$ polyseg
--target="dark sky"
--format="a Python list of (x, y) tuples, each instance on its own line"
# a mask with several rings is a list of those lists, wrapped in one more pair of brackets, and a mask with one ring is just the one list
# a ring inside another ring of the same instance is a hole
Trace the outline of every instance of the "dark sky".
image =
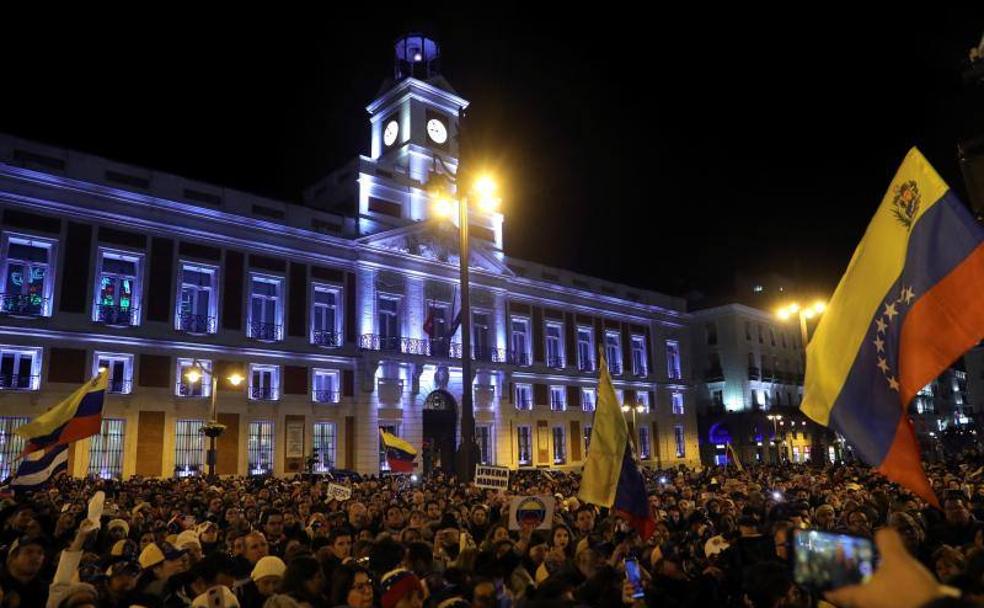
[(299, 200), (301, 190), (324, 173), (369, 148), (366, 107), (392, 68), (392, 42), (402, 32), (419, 29), (432, 33), (442, 45), (444, 75), (472, 105), (468, 115), (473, 164), (496, 167), (505, 185), (506, 250), (509, 254), (631, 284), (681, 294), (693, 288), (714, 291), (737, 270), (785, 272), (809, 292), (832, 290), (906, 149), (917, 144), (953, 187), (963, 194), (955, 144), (962, 138), (984, 130), (983, 93), (963, 87), (960, 76), (967, 51), (984, 32), (984, 10), (865, 16), (831, 8), (829, 14), (727, 11), (701, 4), (691, 13), (593, 15), (573, 24), (521, 15), (415, 18), (404, 4), (359, 20), (300, 14), (292, 23), (271, 19), (246, 26), (226, 21), (145, 21), (128, 27), (48, 29), (43, 36), (27, 29), (0, 42), (3, 59), (0, 131), (287, 200)]

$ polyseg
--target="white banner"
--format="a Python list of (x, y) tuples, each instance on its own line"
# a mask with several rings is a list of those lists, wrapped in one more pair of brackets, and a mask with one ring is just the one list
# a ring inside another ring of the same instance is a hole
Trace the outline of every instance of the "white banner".
[(476, 465), (475, 469), (474, 482), (476, 487), (497, 490), (507, 490), (509, 485), (509, 469), (504, 467), (480, 465)]
[(349, 500), (352, 495), (352, 490), (345, 486), (333, 483), (330, 483), (328, 487), (327, 494), (328, 500), (333, 500), (331, 499), (342, 501)]
[(515, 498), (511, 501), (509, 515), (509, 530), (520, 530), (523, 524), (531, 525), (535, 529), (542, 529), (549, 530), (552, 525), (555, 503), (554, 496), (525, 496)]

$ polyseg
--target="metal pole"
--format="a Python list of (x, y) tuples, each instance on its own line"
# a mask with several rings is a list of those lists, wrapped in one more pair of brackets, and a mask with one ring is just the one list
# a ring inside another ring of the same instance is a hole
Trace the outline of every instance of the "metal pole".
[(460, 270), (461, 296), (462, 365), (462, 402), (461, 425), (461, 442), (458, 461), (460, 466), (458, 473), (459, 479), (466, 483), (471, 481), (474, 473), (473, 450), (475, 428), (472, 395), (472, 360), (470, 326), (469, 273), (469, 241), (468, 202), (467, 197), (461, 197), (459, 204), (460, 246), (459, 266)]
[(803, 345), (804, 351), (808, 342), (808, 331), (807, 320), (802, 309), (799, 312), (799, 316), (802, 345)]
[[(211, 434), (209, 438), (209, 445), (207, 457), (208, 471), (208, 476), (210, 481), (215, 479), (216, 451), (216, 434)], [(211, 378), (211, 415), (210, 424), (214, 425), (217, 421), (217, 377), (212, 369)]]

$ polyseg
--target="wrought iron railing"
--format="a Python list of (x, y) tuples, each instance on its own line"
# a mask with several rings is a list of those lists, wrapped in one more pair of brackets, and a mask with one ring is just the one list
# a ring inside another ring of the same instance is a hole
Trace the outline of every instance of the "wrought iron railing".
[(311, 343), (315, 345), (326, 348), (336, 348), (341, 346), (342, 340), (341, 335), (339, 332), (327, 330), (313, 330)]
[(587, 360), (580, 360), (578, 363), (578, 370), (582, 372), (594, 372), (594, 365), (593, 361)]
[(262, 341), (279, 341), (281, 338), (281, 324), (258, 321), (251, 321), (249, 324), (249, 336), (254, 339)]
[(521, 397), (517, 396), (515, 402), (516, 408), (519, 410), (532, 410), (532, 398), (528, 397)]
[(129, 394), (131, 391), (131, 381), (120, 379), (110, 379), (108, 383), (108, 392), (115, 394)]
[(3, 294), (0, 298), (0, 313), (16, 316), (33, 317), (44, 316), (47, 309), (48, 299), (30, 294)]
[(181, 381), (183, 382), (177, 382), (176, 389), (177, 394), (182, 397), (202, 397), (206, 396), (202, 382), (189, 383)]
[(111, 326), (125, 327), (133, 325), (134, 321), (137, 317), (137, 309), (132, 307), (125, 307), (117, 305), (110, 305), (100, 304), (96, 306), (96, 322)]
[(560, 369), (564, 368), (565, 364), (564, 358), (561, 356), (548, 356), (546, 362), (548, 367), (555, 369)]
[(216, 332), (216, 321), (215, 317), (200, 314), (181, 312), (178, 318), (178, 330), (192, 334), (210, 334)]
[(34, 375), (15, 375), (5, 374), (0, 376), (0, 389), (13, 390), (33, 390), (37, 384), (38, 376)]
[(340, 398), (340, 391), (334, 390), (319, 390), (317, 389), (313, 391), (313, 400), (317, 403), (337, 403)]
[(278, 388), (270, 386), (251, 386), (249, 389), (250, 398), (254, 400), (276, 400), (278, 397)]

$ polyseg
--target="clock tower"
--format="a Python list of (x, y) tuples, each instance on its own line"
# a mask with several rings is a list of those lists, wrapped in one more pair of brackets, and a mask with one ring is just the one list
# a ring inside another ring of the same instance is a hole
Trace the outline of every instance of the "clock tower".
[(384, 82), (381, 94), (367, 106), (371, 127), (371, 158), (380, 165), (422, 183), (426, 181), (435, 164), (434, 157), (438, 156), (452, 171), (456, 170), (458, 155), (458, 126), (461, 113), (468, 105), (468, 101), (459, 96), (440, 73), (440, 48), (436, 41), (421, 34), (409, 34), (398, 39), (394, 46), (395, 55), (393, 77)]

